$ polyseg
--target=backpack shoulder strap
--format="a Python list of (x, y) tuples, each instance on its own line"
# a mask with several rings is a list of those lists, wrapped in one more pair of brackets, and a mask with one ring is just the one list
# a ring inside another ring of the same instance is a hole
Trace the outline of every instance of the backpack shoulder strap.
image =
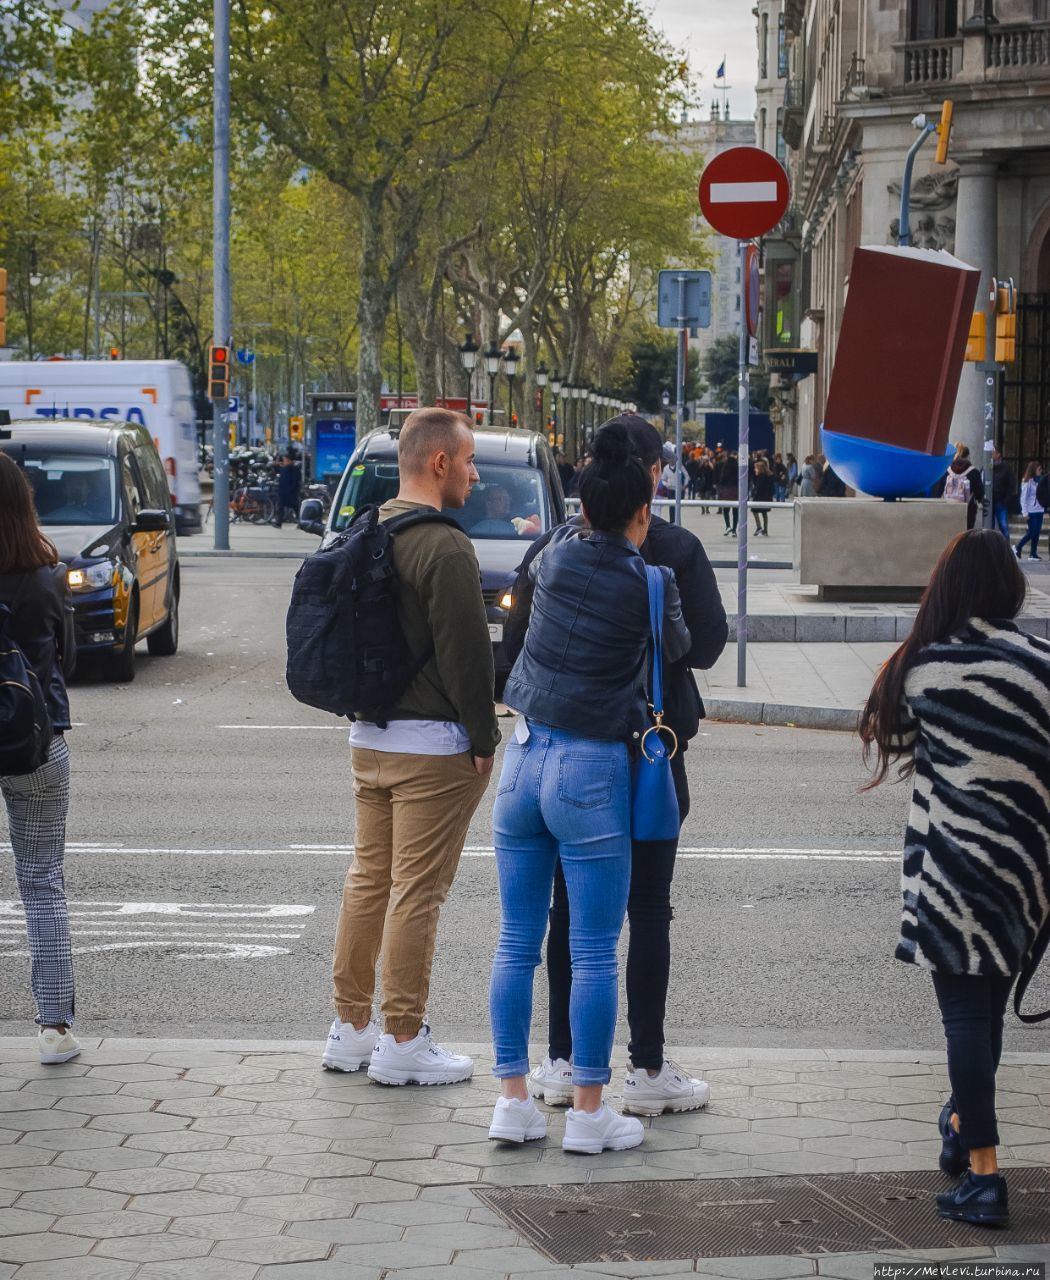
[(422, 510), (403, 513), (383, 522), (384, 527), (389, 533), (394, 534), (416, 525), (427, 523), (438, 523), (446, 525), (462, 533), (463, 529), (455, 519), (441, 512), (429, 510)]

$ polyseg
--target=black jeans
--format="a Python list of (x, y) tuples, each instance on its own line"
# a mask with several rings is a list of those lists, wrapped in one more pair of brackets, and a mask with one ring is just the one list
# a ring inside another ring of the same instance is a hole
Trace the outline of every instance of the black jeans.
[(948, 1073), (952, 1088), (953, 1109), (959, 1116), (961, 1142), (966, 1149), (979, 1149), (999, 1145), (995, 1108), (995, 1078), (1002, 1052), (1004, 1018), (1014, 977), (959, 975), (933, 972), (932, 977), (947, 1040)]
[(736, 505), (731, 508), (723, 507), (722, 512), (725, 528), (729, 530), (730, 526), (734, 532), (738, 530), (739, 509)]
[[(631, 877), (627, 913), (630, 928), (626, 974), (627, 1014), (630, 1033), (629, 1054), (634, 1067), (658, 1069), (663, 1064), (665, 1010), (670, 971), (670, 925), (673, 914), (670, 897), (678, 839), (661, 842), (632, 842)], [(549, 992), (549, 1055), (553, 1059), (573, 1057), (569, 1013), (572, 977), (569, 943), (569, 910), (565, 883), (560, 866), (556, 868), (546, 952)], [(682, 823), (688, 814), (690, 802), (682, 749), (671, 763)]]

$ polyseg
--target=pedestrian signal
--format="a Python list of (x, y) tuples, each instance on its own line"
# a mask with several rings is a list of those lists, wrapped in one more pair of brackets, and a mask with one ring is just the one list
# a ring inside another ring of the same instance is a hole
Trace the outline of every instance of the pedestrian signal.
[(948, 151), (952, 124), (953, 106), (952, 100), (945, 100), (942, 105), (941, 117), (936, 129), (938, 137), (935, 155), (935, 163), (944, 164), (948, 157)]
[(995, 346), (994, 359), (996, 363), (1012, 363), (1016, 357), (1016, 295), (1013, 280), (995, 280), (992, 298), (995, 311)]
[(301, 416), (291, 416), (289, 419), (289, 436), (291, 440), (298, 441), (302, 441), (304, 437), (304, 418)]
[(484, 422), (484, 414), (478, 410), (474, 415), (474, 421), (476, 426), (481, 426)]
[(226, 345), (212, 344), (208, 351), (208, 398), (213, 401), (225, 402), (230, 397), (230, 351)]
[(6, 269), (0, 267), (0, 347), (6, 346), (6, 307), (7, 273)]
[(983, 362), (986, 357), (986, 339), (987, 335), (986, 316), (983, 311), (977, 311), (972, 314), (966, 348), (965, 360), (969, 362)]

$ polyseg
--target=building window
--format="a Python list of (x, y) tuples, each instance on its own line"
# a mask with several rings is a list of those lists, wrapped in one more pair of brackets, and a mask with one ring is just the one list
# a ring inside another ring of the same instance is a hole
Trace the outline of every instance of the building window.
[(774, 340), (777, 345), (792, 347), (795, 342), (795, 294), (794, 283), (795, 267), (792, 261), (777, 262), (773, 275), (774, 297)]
[(782, 164), (785, 162), (786, 154), (786, 146), (783, 134), (784, 112), (783, 108), (779, 108), (777, 112), (777, 129), (775, 153), (778, 161)]
[(768, 57), (769, 23), (768, 13), (764, 13), (761, 18), (760, 27), (759, 54), (759, 79), (764, 80), (768, 78)]
[(759, 125), (758, 144), (759, 148), (765, 150), (767, 141), (767, 111), (764, 107), (759, 110)]
[(1044, 22), (1050, 19), (1050, 0), (1033, 0), (1033, 20), (1039, 22)]
[(909, 9), (909, 39), (915, 41), (941, 39), (953, 37), (957, 34), (957, 0), (910, 0)]
[(777, 74), (779, 78), (786, 78), (788, 74), (788, 63), (786, 37), (785, 20), (783, 12), (778, 16), (777, 53)]

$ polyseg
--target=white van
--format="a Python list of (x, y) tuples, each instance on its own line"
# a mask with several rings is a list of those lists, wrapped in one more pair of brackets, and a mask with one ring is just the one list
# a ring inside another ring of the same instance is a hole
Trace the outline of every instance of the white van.
[(194, 401), (189, 371), (178, 361), (90, 361), (58, 360), (26, 362), (0, 362), (0, 410), (9, 410), (12, 419), (95, 419), (143, 424), (153, 438), (167, 474), (179, 533), (192, 533), (201, 529), (200, 492)]

